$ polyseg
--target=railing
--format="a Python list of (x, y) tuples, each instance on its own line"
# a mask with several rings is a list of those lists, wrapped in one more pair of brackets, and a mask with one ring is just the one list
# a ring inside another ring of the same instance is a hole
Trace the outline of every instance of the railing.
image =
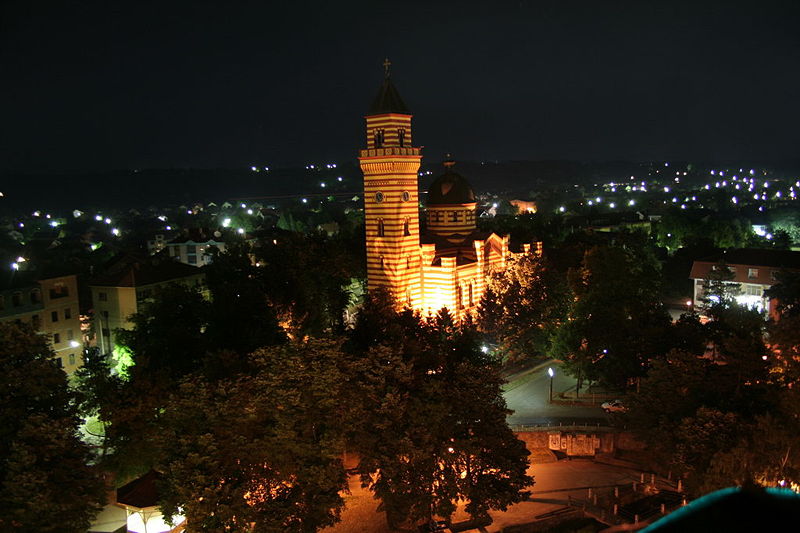
[(610, 432), (619, 429), (606, 423), (595, 422), (597, 423), (574, 423), (564, 424), (560, 422), (557, 424), (552, 423), (542, 424), (513, 424), (509, 427), (515, 432), (541, 432), (557, 430), (560, 431), (593, 431)]
[[(659, 482), (666, 485), (671, 486), (666, 480), (658, 480), (651, 474), (651, 483), (636, 482), (608, 487), (588, 488), (584, 499), (568, 496), (567, 505), (573, 508), (581, 510), (586, 514), (608, 525), (616, 525), (624, 523), (643, 524), (666, 514), (684, 505), (686, 501), (683, 494), (666, 488), (657, 488)], [(642, 480), (646, 475), (642, 474)]]
[(360, 150), (360, 157), (371, 157), (397, 155), (416, 156), (420, 155), (420, 147), (384, 147), (382, 148), (373, 148)]

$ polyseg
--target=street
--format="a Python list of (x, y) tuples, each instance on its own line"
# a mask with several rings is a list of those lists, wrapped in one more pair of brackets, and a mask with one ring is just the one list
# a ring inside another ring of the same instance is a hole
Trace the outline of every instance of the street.
[(504, 387), (504, 394), (508, 407), (515, 412), (507, 418), (509, 425), (571, 425), (575, 424), (604, 425), (608, 423), (608, 416), (599, 406), (593, 407), (550, 404), (549, 400), (550, 380), (547, 370), (551, 367), (555, 373), (553, 380), (553, 398), (559, 392), (574, 388), (576, 380), (565, 373), (558, 362), (553, 361), (509, 376), (509, 381)]

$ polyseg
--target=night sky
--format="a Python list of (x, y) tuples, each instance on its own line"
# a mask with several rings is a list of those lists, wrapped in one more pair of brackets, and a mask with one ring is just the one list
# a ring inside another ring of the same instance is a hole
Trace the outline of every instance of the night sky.
[(800, 156), (800, 2), (550, 2), (494, 0), (474, 3), (419, 1), (372, 2), (110, 1), (96, 2), (4, 2), (0, 20), (0, 170), (38, 172), (175, 167), (222, 168), (352, 160), (363, 143), (363, 115), (382, 81), (384, 56), (392, 60), (392, 80), (415, 115), (414, 143), (424, 145), (427, 161), (440, 160), (446, 151), (463, 160), (571, 159), (576, 160), (784, 160)]

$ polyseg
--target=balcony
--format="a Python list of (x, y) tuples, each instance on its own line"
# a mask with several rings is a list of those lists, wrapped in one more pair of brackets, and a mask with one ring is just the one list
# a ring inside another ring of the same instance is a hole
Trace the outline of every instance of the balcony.
[(396, 156), (417, 156), (421, 155), (421, 147), (411, 147), (389, 146), (391, 147), (360, 149), (360, 157), (373, 157)]

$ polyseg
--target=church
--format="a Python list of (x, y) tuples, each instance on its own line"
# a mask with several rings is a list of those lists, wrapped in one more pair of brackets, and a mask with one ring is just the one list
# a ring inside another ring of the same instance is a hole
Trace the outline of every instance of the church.
[[(406, 306), (419, 311), (424, 315), (432, 315), (446, 307), (458, 321), (476, 311), (491, 272), (504, 268), (514, 253), (510, 249), (510, 237), (479, 231), (476, 226), (477, 210), (476, 196), (468, 181), (454, 170), (454, 161), (445, 161), (443, 174), (432, 183), (427, 195), (425, 218), (426, 232), (420, 232), (418, 171), (421, 163), (421, 149), (413, 144), (411, 114), (391, 81), (387, 61), (384, 81), (366, 116), (366, 148), (360, 150), (359, 162), (364, 178), (365, 231), (368, 281), (368, 290), (387, 287), (400, 306)], [(516, 253), (531, 253), (529, 243)]]

